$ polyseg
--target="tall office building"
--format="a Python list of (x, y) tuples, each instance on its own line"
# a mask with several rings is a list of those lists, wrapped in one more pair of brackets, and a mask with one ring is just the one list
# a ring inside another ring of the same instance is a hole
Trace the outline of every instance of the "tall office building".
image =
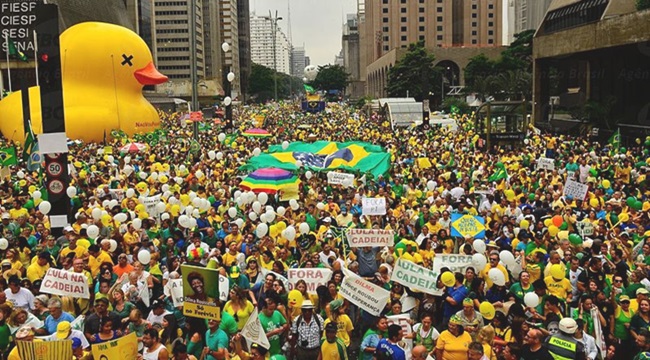
[[(291, 74), (291, 63), (290, 56), (291, 46), (286, 36), (281, 30), (279, 25), (275, 32), (275, 43), (274, 45), (272, 20), (267, 17), (261, 16), (257, 16), (253, 14), (250, 18), (251, 57), (252, 62), (265, 66), (272, 69), (276, 68), (277, 71), (287, 74)], [(273, 50), (275, 45), (275, 59)]]
[(205, 78), (205, 49), (203, 28), (203, 0), (196, 0), (196, 19), (190, 19), (190, 1), (156, 0), (154, 4), (157, 66), (160, 71), (168, 76), (170, 80), (190, 80), (190, 63), (191, 59), (190, 26), (194, 26), (196, 30), (196, 47), (198, 78), (201, 79)]
[(343, 65), (349, 74), (350, 85), (348, 88), (348, 93), (354, 97), (359, 97), (363, 95), (363, 83), (361, 78), (360, 65), (360, 43), (357, 14), (348, 14), (346, 23), (343, 26), (342, 45)]
[(156, 58), (155, 49), (154, 14), (154, 8), (153, 0), (127, 0), (126, 3), (128, 13), (135, 32), (143, 39), (152, 52), (154, 59)]
[(305, 47), (294, 47), (292, 50), (292, 54), (291, 58), (292, 62), (292, 66), (291, 75), (297, 77), (302, 78), (304, 73), (304, 68), (306, 67), (305, 58)]
[[(210, 19), (213, 21), (219, 21), (220, 25), (220, 34), (221, 42), (226, 42), (231, 45), (230, 51), (224, 54), (222, 65), (226, 70), (235, 73), (235, 80), (231, 83), (232, 89), (232, 98), (238, 97), (240, 93), (240, 76), (239, 65), (240, 67), (239, 51), (237, 3), (237, 0), (211, 0), (219, 3), (219, 17), (215, 19)], [(222, 51), (220, 42), (217, 51)]]
[(249, 0), (237, 0), (238, 30), (239, 54), (239, 73), (241, 93), (245, 97), (248, 91), (249, 85), (249, 81), (251, 70), (250, 35), (250, 7)]
[(514, 39), (514, 34), (516, 34), (526, 30), (536, 30), (540, 25), (544, 19), (545, 15), (553, 0), (504, 0), (507, 2), (508, 18), (507, 44), (511, 43)]

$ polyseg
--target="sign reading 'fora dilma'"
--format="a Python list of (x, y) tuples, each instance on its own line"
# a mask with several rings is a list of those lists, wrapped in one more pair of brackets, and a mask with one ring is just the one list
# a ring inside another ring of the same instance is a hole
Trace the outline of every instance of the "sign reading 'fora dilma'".
[(2, 52), (2, 58), (6, 58), (6, 52), (11, 40), (15, 45), (17, 50), (29, 58), (33, 58), (34, 50), (36, 46), (33, 33), (34, 27), (36, 20), (36, 8), (38, 4), (42, 4), (44, 0), (0, 0), (0, 48)]

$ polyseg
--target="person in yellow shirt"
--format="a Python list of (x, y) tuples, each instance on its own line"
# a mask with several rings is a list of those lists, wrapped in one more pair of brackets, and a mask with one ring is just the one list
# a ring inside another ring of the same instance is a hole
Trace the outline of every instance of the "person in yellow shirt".
[(500, 258), (498, 251), (494, 250), (490, 253), (489, 259), (489, 263), (485, 267), (480, 273), (481, 278), (483, 278), (486, 283), (486, 288), (490, 289), (493, 285), (493, 281), (490, 278), (488, 274), (491, 269), (495, 268), (501, 271), (504, 275), (505, 279), (505, 283), (509, 283), (509, 277), (508, 273), (506, 269), (503, 265), (499, 264)]
[(565, 277), (565, 273), (562, 271), (562, 267), (558, 264), (551, 265), (550, 275), (544, 278), (544, 281), (547, 287), (548, 294), (555, 296), (562, 301), (571, 302), (572, 296), (572, 286), (570, 280)]
[(325, 326), (325, 339), (321, 341), (320, 352), (317, 360), (348, 360), (347, 353), (347, 345), (343, 341), (337, 334), (338, 334), (336, 325), (332, 323), (327, 323)]
[(91, 245), (88, 251), (90, 255), (88, 261), (88, 266), (94, 279), (99, 274), (100, 266), (104, 263), (109, 263), (114, 266), (112, 259), (109, 254), (105, 251), (101, 249), (96, 245)]
[(469, 333), (464, 331), (462, 327), (462, 320), (456, 314), (449, 319), (448, 330), (443, 331), (437, 339), (435, 351), (436, 359), (453, 360), (466, 360), (470, 343), (473, 341)]
[[(15, 339), (17, 340), (29, 342), (36, 341), (43, 341), (39, 339), (35, 339), (35, 334), (30, 325), (23, 325), (15, 334)], [(18, 347), (14, 347), (8, 355), (7, 360), (21, 360), (21, 358), (18, 351)]]
[(86, 248), (77, 244), (77, 236), (73, 235), (69, 240), (69, 245), (61, 250), (59, 257), (62, 258), (66, 257), (70, 253), (75, 253), (75, 257), (81, 259), (86, 258), (89, 256), (88, 252)]
[(41, 252), (38, 256), (36, 260), (31, 264), (29, 266), (26, 273), (29, 280), (33, 283), (37, 280), (42, 280), (50, 267), (51, 255), (47, 252)]
[(329, 303), (330, 311), (330, 316), (325, 320), (324, 325), (326, 329), (329, 323), (335, 323), (337, 330), (336, 337), (342, 340), (346, 347), (350, 344), (351, 340), (350, 336), (352, 331), (354, 327), (348, 315), (342, 311), (343, 300), (339, 299), (335, 299)]

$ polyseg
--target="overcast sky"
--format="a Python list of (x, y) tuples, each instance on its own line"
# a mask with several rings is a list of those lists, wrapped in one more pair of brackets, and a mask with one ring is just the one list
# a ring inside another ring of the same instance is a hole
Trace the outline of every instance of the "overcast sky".
[(356, 13), (357, 0), (250, 0), (250, 7), (251, 15), (254, 11), (258, 15), (267, 15), (270, 9), (274, 15), (276, 10), (283, 20), (279, 21), (279, 28), (288, 36), (288, 1), (291, 6), (291, 32), (293, 44), (296, 48), (304, 44), (307, 56), (311, 58), (311, 64), (320, 65), (333, 63), (335, 55), (339, 53), (342, 47), (341, 41), (342, 31), (342, 26), (348, 13)]

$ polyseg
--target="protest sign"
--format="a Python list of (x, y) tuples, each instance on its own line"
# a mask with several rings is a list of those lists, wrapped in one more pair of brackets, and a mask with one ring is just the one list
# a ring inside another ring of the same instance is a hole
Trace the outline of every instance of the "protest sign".
[(449, 268), (451, 272), (459, 272), (464, 274), (467, 267), (472, 266), (472, 255), (448, 254), (437, 254), (434, 258), (433, 265), (433, 271), (438, 274), (441, 273), (440, 269), (444, 267)]
[(386, 246), (394, 246), (394, 231), (390, 230), (374, 229), (348, 229), (346, 234), (350, 247), (361, 247), (370, 246), (372, 247), (377, 246), (381, 247)]
[(564, 188), (564, 195), (567, 197), (571, 197), (576, 200), (583, 200), (586, 198), (588, 190), (588, 185), (580, 183), (571, 179), (567, 179)]
[(219, 283), (219, 273), (217, 269), (204, 268), (188, 265), (182, 265), (181, 268), (183, 276), (183, 298), (184, 296), (183, 311), (184, 315), (208, 319), (220, 319), (219, 294), (219, 287), (213, 285)]
[(169, 295), (172, 299), (174, 307), (179, 307), (183, 306), (184, 299), (183, 298), (183, 279), (172, 279), (168, 281), (169, 289), (170, 294)]
[(248, 320), (244, 326), (241, 331), (241, 335), (248, 341), (252, 343), (256, 343), (260, 345), (266, 349), (270, 349), (270, 344), (259, 319), (257, 307), (256, 307), (249, 317)]
[(371, 198), (364, 197), (362, 200), (362, 215), (386, 215), (386, 200), (384, 197), (376, 198)]
[(339, 292), (344, 298), (366, 311), (372, 315), (377, 316), (382, 312), (386, 305), (390, 296), (390, 292), (358, 276), (350, 274), (347, 274), (340, 287)]
[(44, 341), (23, 341), (17, 340), (16, 344), (18, 355), (21, 360), (39, 360), (62, 359), (73, 359), (72, 348), (72, 340)]
[(71, 272), (69, 271), (51, 268), (47, 271), (40, 288), (40, 292), (50, 294), (62, 296), (66, 296), (89, 299), (90, 297), (87, 278), (84, 274)]
[(418, 265), (410, 261), (399, 258), (396, 263), (392, 273), (391, 280), (399, 283), (413, 290), (415, 290), (430, 294), (437, 295), (441, 294), (441, 290), (437, 288), (436, 284), (438, 273)]
[(476, 238), (480, 239), (485, 237), (485, 219), (480, 216), (464, 215), (455, 213), (451, 215), (451, 236), (458, 237), (468, 237)]
[(148, 214), (152, 217), (154, 217), (158, 216), (158, 212), (156, 208), (156, 206), (160, 201), (161, 197), (161, 194), (156, 195), (142, 198), (142, 203), (145, 207), (147, 214)]
[(404, 313), (402, 314), (387, 316), (387, 321), (388, 325), (398, 325), (402, 328), (405, 342), (407, 345), (405, 350), (413, 348), (412, 339), (406, 337), (412, 333), (411, 319), (408, 313)]
[(327, 173), (328, 183), (328, 184), (337, 185), (343, 185), (348, 183), (352, 184), (355, 178), (354, 174), (350, 174), (331, 171)]
[(92, 344), (92, 354), (94, 359), (102, 360), (105, 359), (136, 359), (138, 356), (138, 342), (136, 333), (131, 333), (115, 340), (114, 340), (98, 344)]
[(219, 299), (222, 301), (228, 301), (229, 287), (229, 278), (220, 274), (219, 277)]
[(581, 236), (585, 237), (586, 236), (591, 236), (595, 233), (595, 228), (593, 224), (587, 220), (582, 220), (584, 221), (578, 222), (576, 223), (576, 227)]
[(298, 280), (304, 280), (307, 286), (307, 292), (315, 294), (318, 286), (324, 285), (326, 286), (332, 275), (332, 270), (321, 268), (291, 268), (287, 270), (287, 277), (289, 284), (288, 292), (289, 291), (293, 290)]
[(537, 165), (536, 169), (538, 170), (542, 169), (551, 171), (555, 170), (555, 167), (554, 160), (549, 158), (544, 157), (540, 157), (537, 161)]

